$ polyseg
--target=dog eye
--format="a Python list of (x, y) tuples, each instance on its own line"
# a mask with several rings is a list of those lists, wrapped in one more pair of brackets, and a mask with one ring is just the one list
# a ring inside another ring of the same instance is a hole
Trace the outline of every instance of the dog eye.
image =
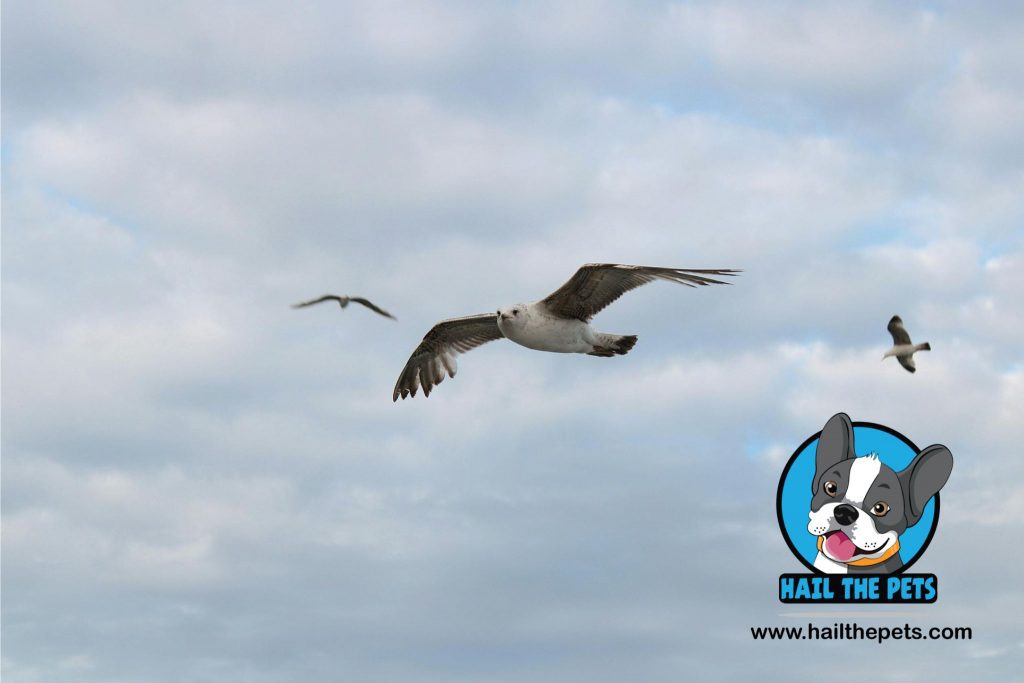
[(836, 482), (830, 480), (825, 483), (823, 488), (824, 488), (825, 493), (831, 497), (833, 497), (837, 494), (838, 488)]
[(871, 508), (870, 513), (878, 517), (882, 517), (886, 515), (889, 511), (890, 507), (885, 501), (880, 501)]
[(518, 309), (513, 309), (513, 314), (514, 316), (518, 315)]

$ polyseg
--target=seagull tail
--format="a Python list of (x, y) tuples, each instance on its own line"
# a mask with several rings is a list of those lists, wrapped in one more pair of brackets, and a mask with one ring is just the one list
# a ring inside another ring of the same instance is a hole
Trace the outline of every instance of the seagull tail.
[(916, 350), (925, 351), (930, 351), (931, 349), (930, 343), (926, 342), (926, 343), (919, 344)]
[(588, 354), (600, 357), (610, 357), (616, 355), (624, 355), (630, 351), (637, 342), (637, 335), (626, 335), (622, 336), (599, 333), (596, 336), (598, 342)]

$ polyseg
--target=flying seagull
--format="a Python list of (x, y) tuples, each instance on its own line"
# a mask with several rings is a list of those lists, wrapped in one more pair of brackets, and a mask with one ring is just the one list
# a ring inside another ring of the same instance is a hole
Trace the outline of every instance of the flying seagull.
[(448, 375), (454, 378), (457, 369), (456, 356), (503, 337), (530, 349), (560, 353), (579, 353), (602, 357), (627, 354), (637, 341), (636, 335), (614, 335), (596, 331), (588, 324), (595, 315), (628, 291), (659, 279), (693, 287), (726, 283), (708, 276), (731, 276), (741, 271), (729, 269), (683, 269), (614, 264), (585, 264), (559, 289), (540, 301), (528, 304), (517, 304), (499, 308), (497, 312), (444, 320), (436, 324), (413, 352), (398, 379), (393, 392), (393, 401), (415, 395), (420, 386), (425, 396)]
[(393, 320), (397, 320), (393, 315), (374, 304), (365, 298), (341, 296), (328, 294), (318, 298), (308, 301), (293, 304), (291, 308), (300, 308), (309, 306), (328, 301), (337, 301), (339, 305), (342, 309), (346, 308), (350, 302), (356, 302), (383, 316)]
[(906, 330), (900, 317), (897, 315), (892, 317), (888, 324), (888, 330), (893, 338), (894, 346), (883, 355), (883, 360), (888, 357), (895, 356), (900, 364), (910, 373), (916, 372), (916, 366), (912, 355), (918, 351), (931, 351), (930, 343), (913, 344), (909, 334)]

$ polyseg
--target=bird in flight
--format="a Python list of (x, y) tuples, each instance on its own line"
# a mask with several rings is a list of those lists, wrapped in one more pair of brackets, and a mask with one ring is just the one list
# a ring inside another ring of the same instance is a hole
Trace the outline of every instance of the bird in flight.
[(328, 294), (315, 299), (291, 305), (294, 308), (298, 308), (307, 307), (327, 301), (336, 301), (342, 309), (346, 308), (350, 302), (356, 302), (383, 316), (394, 320), (398, 320), (393, 315), (364, 298), (341, 296)]
[(910, 336), (904, 326), (901, 318), (896, 314), (890, 320), (887, 328), (893, 339), (894, 345), (883, 356), (883, 360), (888, 357), (895, 356), (900, 364), (910, 373), (917, 372), (913, 354), (918, 351), (931, 351), (930, 343), (913, 344)]
[(447, 375), (454, 378), (457, 369), (456, 356), (503, 337), (530, 349), (560, 353), (579, 353), (602, 357), (627, 354), (637, 341), (636, 335), (616, 335), (595, 331), (589, 323), (595, 315), (628, 291), (659, 279), (692, 287), (727, 283), (709, 276), (733, 276), (741, 271), (730, 269), (683, 269), (614, 264), (585, 264), (566, 283), (541, 301), (507, 306), (491, 313), (444, 320), (438, 323), (426, 334), (405, 365), (394, 388), (393, 401), (415, 395), (421, 386), (426, 397)]

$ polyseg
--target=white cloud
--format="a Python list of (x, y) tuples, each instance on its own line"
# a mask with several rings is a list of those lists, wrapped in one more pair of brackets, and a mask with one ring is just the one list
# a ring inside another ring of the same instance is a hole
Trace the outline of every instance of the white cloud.
[(697, 43), (714, 61), (724, 77), (737, 80), (750, 89), (766, 92), (782, 92), (789, 96), (823, 94), (853, 102), (902, 90), (906, 82), (934, 70), (941, 63), (941, 51), (935, 35), (936, 14), (911, 7), (896, 8), (883, 4), (852, 5), (834, 2), (805, 5), (798, 3), (751, 4), (727, 1), (723, 3), (675, 4), (670, 11), (670, 26), (679, 33), (671, 37), (682, 43)]

